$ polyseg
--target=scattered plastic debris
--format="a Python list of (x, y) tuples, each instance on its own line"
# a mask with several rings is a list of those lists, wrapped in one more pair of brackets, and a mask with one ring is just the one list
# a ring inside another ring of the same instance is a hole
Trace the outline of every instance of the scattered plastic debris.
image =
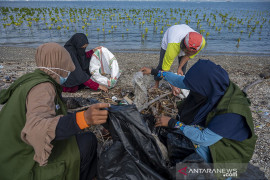
[(138, 109), (142, 109), (140, 108), (143, 107), (144, 104), (148, 102), (148, 95), (144, 80), (143, 75), (143, 73), (141, 72), (136, 72), (134, 76), (133, 75), (134, 92), (135, 96), (134, 103)]
[(119, 99), (115, 96), (112, 96), (112, 101), (115, 102), (117, 102), (115, 101)]
[(258, 109), (256, 112), (260, 115), (263, 121), (270, 122), (270, 110), (266, 109)]

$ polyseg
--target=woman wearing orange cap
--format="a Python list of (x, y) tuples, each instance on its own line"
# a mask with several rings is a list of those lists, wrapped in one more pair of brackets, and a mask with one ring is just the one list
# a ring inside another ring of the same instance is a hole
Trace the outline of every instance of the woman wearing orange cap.
[[(156, 69), (165, 71), (169, 71), (172, 64), (175, 58), (178, 56), (179, 66), (177, 71), (177, 75), (178, 74), (184, 75), (186, 70), (187, 62), (188, 60), (193, 58), (204, 48), (205, 44), (205, 40), (202, 35), (198, 33), (187, 25), (186, 24), (183, 24), (179, 25), (175, 25), (170, 27), (165, 33), (163, 37), (161, 45), (160, 58), (159, 63)], [(159, 77), (155, 76), (154, 78), (156, 82), (155, 87), (156, 88), (160, 87), (159, 86), (159, 81), (161, 80)], [(173, 87), (173, 91), (174, 95), (178, 94), (177, 89)]]

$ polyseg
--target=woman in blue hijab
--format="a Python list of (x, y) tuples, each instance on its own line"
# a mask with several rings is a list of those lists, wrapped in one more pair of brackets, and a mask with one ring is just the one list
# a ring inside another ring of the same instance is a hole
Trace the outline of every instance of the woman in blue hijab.
[(171, 84), (182, 89), (186, 89), (190, 90), (190, 93), (184, 102), (180, 105), (178, 115), (176, 119), (165, 116), (157, 117), (156, 126), (162, 126), (172, 128), (179, 128), (183, 133), (187, 137), (192, 141), (196, 149), (196, 152), (207, 162), (211, 162), (215, 163), (219, 162), (242, 163), (248, 163), (252, 156), (254, 149), (256, 140), (256, 136), (254, 133), (253, 121), (249, 107), (249, 101), (246, 96), (234, 83), (230, 81), (228, 74), (222, 67), (209, 60), (200, 60), (191, 67), (185, 76), (177, 75), (171, 72), (160, 71), (144, 67), (140, 70), (145, 74), (151, 74), (163, 78)]

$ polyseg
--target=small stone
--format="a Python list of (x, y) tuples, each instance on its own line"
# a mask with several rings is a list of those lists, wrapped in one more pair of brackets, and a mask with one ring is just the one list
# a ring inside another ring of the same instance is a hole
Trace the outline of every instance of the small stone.
[(258, 157), (258, 155), (254, 153), (252, 157), (252, 159), (257, 159)]

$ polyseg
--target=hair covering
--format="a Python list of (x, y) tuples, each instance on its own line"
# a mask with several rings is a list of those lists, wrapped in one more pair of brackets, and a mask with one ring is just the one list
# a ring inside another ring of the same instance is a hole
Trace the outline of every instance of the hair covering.
[(199, 51), (203, 43), (203, 39), (202, 35), (196, 32), (190, 32), (185, 36), (184, 41), (184, 43), (187, 49), (190, 51), (196, 52)]
[(186, 99), (178, 107), (178, 117), (180, 117), (180, 121), (188, 125), (193, 123), (194, 118), (202, 107), (206, 104), (207, 100), (207, 97), (203, 96), (197, 92), (191, 91), (190, 92)]
[(81, 47), (85, 45), (85, 44), (89, 44), (88, 40), (86, 35), (82, 33), (77, 33), (75, 34), (66, 42), (65, 47), (71, 46), (76, 49), (78, 50), (82, 48)]
[(236, 140), (238, 141), (242, 141), (246, 139), (252, 135), (251, 131), (244, 117), (238, 114), (232, 113), (225, 113), (227, 114), (223, 114), (215, 116), (208, 125), (208, 129), (209, 129), (223, 137), (230, 139)]
[(191, 124), (204, 124), (206, 116), (214, 107), (220, 99), (225, 93), (227, 89), (229, 86), (229, 78), (227, 72), (220, 66), (215, 64), (209, 60), (200, 60), (192, 66), (187, 73), (184, 80), (185, 85), (192, 91), (200, 94), (203, 96), (207, 97), (207, 102), (200, 109), (197, 114), (194, 118), (194, 120)]
[(89, 44), (88, 40), (85, 34), (81, 33), (76, 33), (68, 40), (64, 46), (69, 53), (76, 68), (70, 75), (67, 80), (63, 85), (65, 87), (71, 87), (76, 86), (82, 84), (90, 79), (89, 65), (90, 61), (86, 58), (85, 49), (86, 48), (81, 48), (84, 44)]
[[(193, 94), (193, 101), (198, 103), (189, 102), (186, 104), (191, 104), (190, 108), (193, 109), (194, 114), (192, 120), (189, 124), (197, 124), (203, 126), (205, 126), (206, 117), (210, 111), (212, 111), (226, 92), (227, 88), (229, 87), (230, 81), (227, 73), (221, 66), (217, 65), (212, 62), (208, 60), (200, 60), (193, 65), (187, 73), (184, 80), (185, 85), (191, 90), (190, 96)], [(249, 137), (251, 133), (245, 120), (241, 115), (232, 113), (226, 113), (214, 117), (208, 125), (209, 129), (223, 137), (231, 139), (240, 141), (244, 140)], [(191, 117), (190, 113), (186, 113), (190, 117)], [(199, 93), (196, 95), (193, 93)]]
[[(58, 68), (63, 69), (67, 71), (74, 71), (75, 67), (67, 50), (60, 45), (56, 43), (47, 43), (40, 45), (37, 49), (35, 57), (36, 65), (39, 67)], [(59, 77), (53, 73), (48, 70), (44, 69), (40, 69), (43, 71), (59, 82)], [(67, 72), (61, 70), (55, 69), (50, 69), (63, 77), (67, 76)]]

